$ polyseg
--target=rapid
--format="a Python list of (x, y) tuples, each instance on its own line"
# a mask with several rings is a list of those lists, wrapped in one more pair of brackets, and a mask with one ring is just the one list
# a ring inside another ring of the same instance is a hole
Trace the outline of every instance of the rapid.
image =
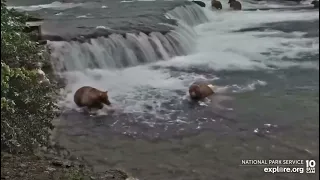
[[(121, 27), (121, 31), (115, 28), (120, 26), (95, 25), (91, 30), (106, 35), (97, 37), (87, 36), (83, 39), (64, 40), (52, 38), (48, 42), (54, 67), (57, 74), (65, 79), (66, 86), (61, 89), (61, 98), (59, 105), (63, 111), (56, 123), (56, 141), (77, 156), (81, 156), (99, 172), (108, 167), (117, 167), (125, 169), (140, 179), (156, 180), (173, 179), (193, 180), (198, 179), (246, 179), (250, 178), (273, 179), (256, 168), (246, 168), (238, 167), (241, 159), (304, 158), (318, 158), (319, 129), (319, 11), (309, 9), (253, 11), (229, 11), (227, 1), (221, 1), (224, 8), (221, 12), (211, 10), (209, 1), (204, 1), (208, 7), (203, 8), (191, 3), (183, 5), (184, 1), (101, 1), (89, 7), (81, 13), (71, 10), (89, 2), (65, 3), (55, 2), (45, 5), (22, 6), (18, 7), (29, 11), (54, 10), (51, 16), (56, 17), (63, 13), (71, 16), (84, 18), (90, 16), (94, 19), (94, 9), (104, 9), (129, 7), (142, 8), (137, 15), (122, 15), (123, 19), (138, 18), (137, 22), (148, 22), (152, 28), (148, 29), (146, 24), (130, 25), (130, 21), (121, 20), (133, 29)], [(110, 100), (114, 105), (115, 112), (109, 113), (106, 108), (99, 116), (83, 115), (73, 102), (73, 95), (78, 88), (89, 85), (102, 90), (108, 90)], [(196, 80), (206, 80), (219, 87), (216, 97), (203, 103), (191, 103), (188, 97), (188, 86)], [(276, 2), (254, 1), (242, 1), (243, 9), (258, 8), (289, 8), (297, 5)], [(170, 7), (167, 3), (177, 3), (165, 12), (149, 11), (155, 2), (159, 2), (159, 6)], [(296, 178), (291, 174), (283, 174), (282, 178), (301, 179), (308, 177), (302, 175)], [(158, 25), (162, 30), (157, 32)], [(142, 6), (134, 6), (140, 2)], [(309, 4), (305, 2), (301, 7)], [(116, 13), (115, 17), (122, 16)]]

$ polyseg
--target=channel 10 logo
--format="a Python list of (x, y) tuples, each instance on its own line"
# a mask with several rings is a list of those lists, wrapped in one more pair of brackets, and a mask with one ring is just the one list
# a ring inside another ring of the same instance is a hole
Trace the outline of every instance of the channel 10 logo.
[(316, 161), (314, 160), (306, 160), (306, 173), (315, 173), (316, 167), (315, 169), (316, 165)]

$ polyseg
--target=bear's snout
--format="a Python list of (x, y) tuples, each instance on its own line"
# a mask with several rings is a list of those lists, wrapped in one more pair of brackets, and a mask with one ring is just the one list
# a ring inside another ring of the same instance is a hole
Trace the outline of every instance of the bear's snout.
[(111, 103), (107, 97), (105, 103), (105, 104), (111, 106)]
[(193, 97), (197, 96), (195, 95), (197, 94), (193, 91), (191, 91), (190, 95)]

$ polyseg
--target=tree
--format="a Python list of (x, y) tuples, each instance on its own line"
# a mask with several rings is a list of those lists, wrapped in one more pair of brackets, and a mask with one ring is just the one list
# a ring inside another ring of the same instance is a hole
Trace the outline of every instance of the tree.
[(30, 39), (29, 35), (23, 32), (27, 16), (12, 9), (7, 9), (4, 0), (1, 0), (1, 140), (2, 150), (6, 150), (12, 152), (32, 152), (35, 146), (42, 145), (47, 145), (49, 137), (49, 128), (52, 128), (51, 120), (56, 117), (57, 108), (55, 104), (56, 88), (54, 81), (50, 79), (50, 83), (44, 83), (40, 81), (41, 77), (38, 72), (40, 64), (50, 64), (46, 54), (46, 49)]

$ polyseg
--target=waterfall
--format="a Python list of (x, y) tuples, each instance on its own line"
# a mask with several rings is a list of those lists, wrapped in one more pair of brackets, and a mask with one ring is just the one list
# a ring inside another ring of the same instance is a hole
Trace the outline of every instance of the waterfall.
[(131, 32), (120, 34), (114, 33), (106, 37), (101, 36), (96, 38), (90, 38), (83, 42), (73, 40), (71, 41), (48, 41), (48, 46), (50, 50), (53, 64), (57, 72), (70, 71), (82, 71), (89, 68), (107, 69), (123, 68), (156, 61), (161, 60), (167, 60), (173, 57), (178, 56), (185, 55), (193, 51), (193, 47), (196, 35), (191, 26), (206, 22), (208, 20), (201, 8), (199, 6), (192, 4), (176, 7), (163, 15), (168, 19), (172, 19), (177, 21), (176, 25), (161, 23), (157, 23), (160, 25), (165, 25), (173, 29), (167, 32), (136, 32)]

